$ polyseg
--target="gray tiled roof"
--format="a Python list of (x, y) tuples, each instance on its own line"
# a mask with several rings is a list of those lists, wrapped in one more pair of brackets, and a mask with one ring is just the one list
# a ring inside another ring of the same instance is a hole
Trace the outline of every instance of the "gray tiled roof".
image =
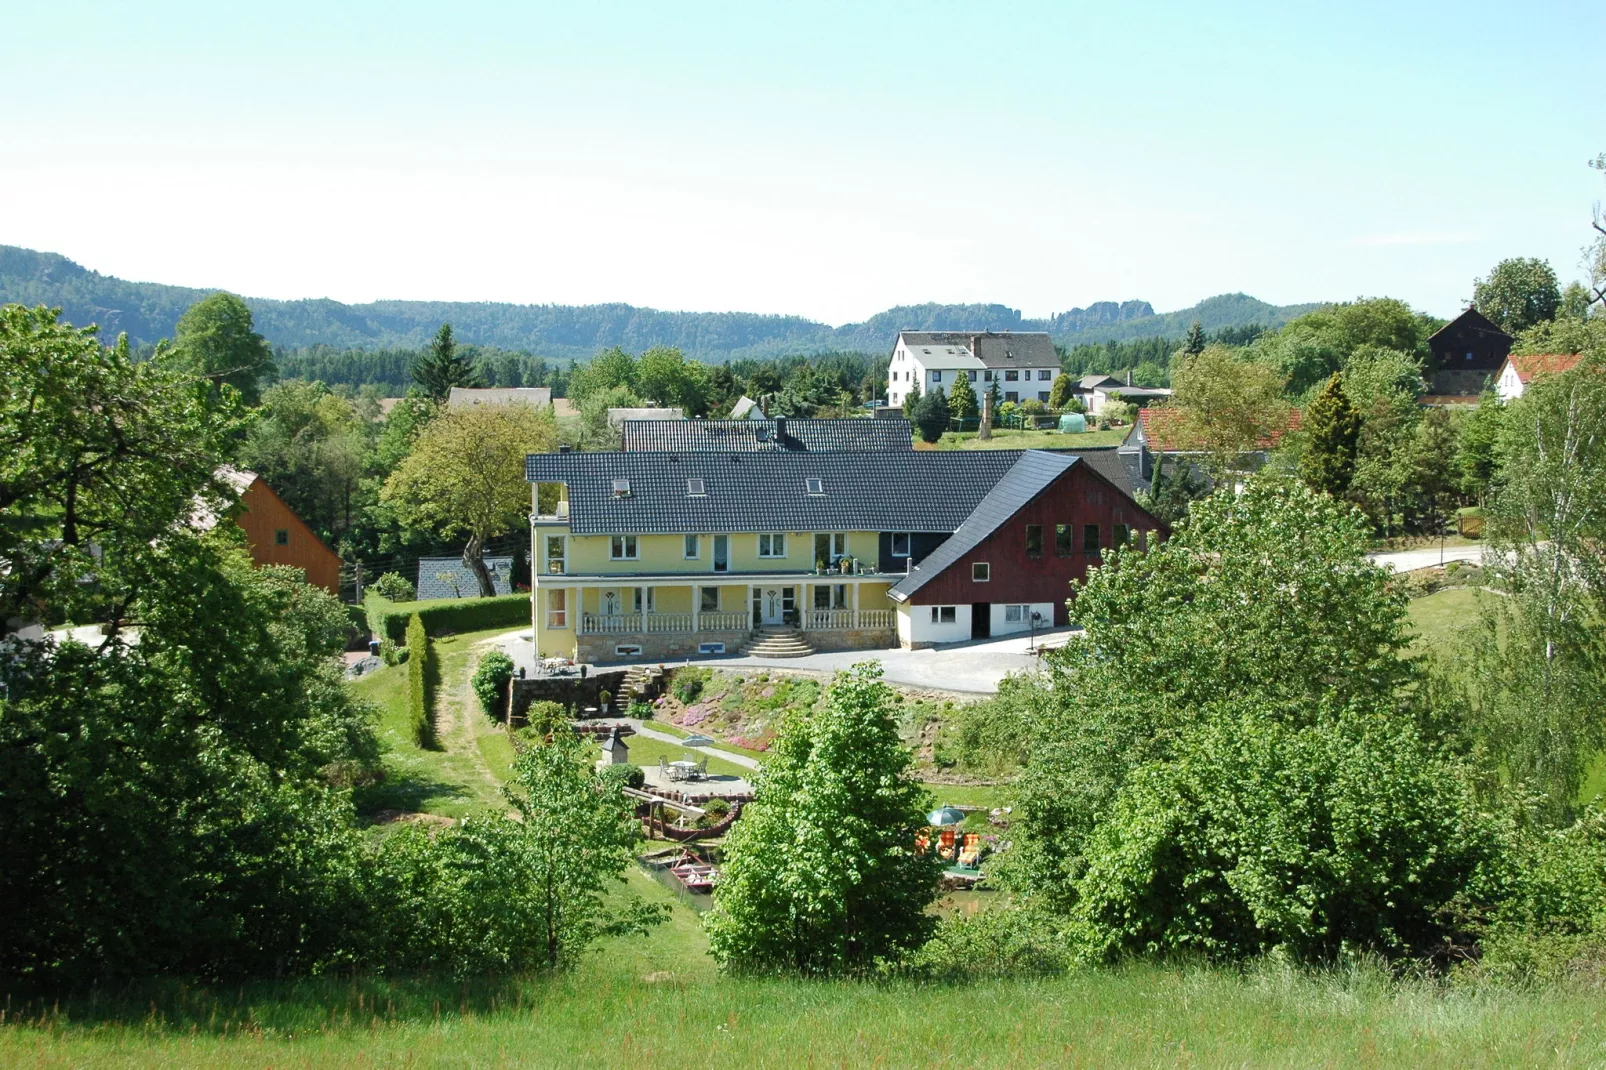
[(1064, 449), (1052, 448), (1038, 452), (1078, 455), (1092, 469), (1130, 496), (1134, 493), (1133, 469), (1127, 458), (1120, 453), (1121, 447), (1109, 446), (1083, 449)]
[(777, 450), (808, 452), (835, 451), (912, 451), (912, 440), (908, 420), (887, 419), (815, 419), (789, 418), (784, 421), (785, 438), (777, 436), (781, 421), (760, 419), (675, 421), (667, 420), (628, 420), (622, 426), (622, 449), (626, 451), (678, 452), (751, 452)]
[[(471, 571), (462, 565), (461, 558), (420, 558), (418, 564), (417, 596), (420, 600), (479, 596), (478, 582)], [(496, 595), (511, 594), (513, 557), (489, 557), (484, 558)], [(448, 579), (440, 579), (440, 575), (446, 575)]]
[[(1012, 451), (907, 451), (891, 452), (608, 452), (529, 455), (526, 476), (532, 482), (565, 483), (568, 488), (570, 531), (578, 535), (624, 533), (655, 534), (778, 531), (868, 531), (953, 532), (1021, 455)], [(615, 498), (612, 485), (615, 479), (629, 479), (630, 495)], [(703, 479), (704, 496), (688, 496), (687, 479)], [(824, 494), (807, 494), (806, 479), (821, 478)]]
[(977, 546), (1062, 475), (1083, 459), (1073, 454), (1057, 454), (1034, 450), (1024, 452), (1016, 464), (1005, 473), (952, 535), (887, 592), (892, 599), (902, 602)]
[(987, 368), (1059, 366), (1059, 356), (1050, 336), (1044, 332), (936, 332), (902, 331), (899, 339), (918, 356), (920, 346), (956, 346), (979, 350), (978, 356)]

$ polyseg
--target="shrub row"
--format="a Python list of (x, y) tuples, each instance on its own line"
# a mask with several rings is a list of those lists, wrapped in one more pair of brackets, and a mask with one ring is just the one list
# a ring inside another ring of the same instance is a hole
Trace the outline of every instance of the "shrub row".
[(366, 603), (368, 623), (372, 634), (382, 639), (387, 638), (398, 644), (404, 642), (410, 619), (414, 616), (421, 618), (426, 633), (432, 636), (473, 631), (499, 627), (515, 628), (531, 624), (530, 598), (527, 593), (489, 598), (439, 600), (408, 603), (392, 603), (380, 598), (372, 598)]
[(420, 747), (432, 748), (436, 743), (433, 710), (433, 702), (436, 682), (435, 659), (431, 643), (420, 614), (413, 614), (406, 627), (405, 636), (410, 654), (407, 662), (409, 677), (409, 708), (415, 740)]

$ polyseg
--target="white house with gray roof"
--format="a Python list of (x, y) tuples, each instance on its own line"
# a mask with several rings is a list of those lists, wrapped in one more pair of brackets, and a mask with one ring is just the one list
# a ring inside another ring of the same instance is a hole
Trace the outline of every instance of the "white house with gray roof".
[(948, 393), (959, 375), (966, 375), (979, 395), (997, 381), (1002, 401), (1048, 400), (1052, 384), (1061, 369), (1059, 355), (1047, 332), (943, 332), (901, 331), (892, 352), (888, 372), (888, 405), (899, 407), (917, 384), (922, 395), (939, 388)]

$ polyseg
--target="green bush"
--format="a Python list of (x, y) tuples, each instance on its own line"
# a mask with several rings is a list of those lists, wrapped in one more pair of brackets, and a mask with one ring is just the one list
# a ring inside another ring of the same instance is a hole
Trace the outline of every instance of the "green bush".
[(647, 721), (653, 717), (654, 707), (650, 702), (638, 699), (632, 702), (629, 706), (627, 712), (630, 717)]
[(493, 650), (483, 655), (471, 680), (471, 684), (483, 710), (489, 716), (500, 719), (504, 712), (508, 686), (514, 672), (514, 663), (507, 654), (499, 650)]
[(675, 675), (673, 687), (674, 695), (682, 704), (689, 705), (697, 701), (711, 676), (711, 670), (700, 666), (690, 666), (678, 670)]
[(414, 614), (405, 630), (410, 654), (408, 661), (409, 673), (409, 705), (415, 742), (421, 747), (433, 748), (436, 744), (433, 704), (436, 681), (435, 658), (421, 616)]
[(372, 635), (390, 638), (399, 643), (404, 641), (408, 622), (415, 614), (422, 619), (426, 632), (432, 636), (450, 633), (460, 633), (501, 627), (514, 628), (531, 624), (530, 603), (528, 593), (491, 598), (395, 603), (376, 597), (369, 600), (367, 606)]
[(645, 773), (641, 767), (629, 763), (620, 765), (612, 765), (603, 767), (599, 774), (600, 778), (606, 783), (617, 788), (627, 787), (640, 790), (645, 784)]
[(715, 798), (708, 801), (702, 806), (706, 813), (718, 819), (722, 819), (728, 815), (730, 808), (729, 802), (722, 798)]
[(568, 708), (561, 703), (549, 700), (533, 701), (526, 712), (527, 724), (536, 735), (543, 737), (561, 725), (567, 725), (572, 719)]
[(382, 597), (393, 602), (409, 602), (414, 600), (416, 596), (414, 585), (399, 574), (392, 572), (386, 572), (377, 579), (371, 588)]

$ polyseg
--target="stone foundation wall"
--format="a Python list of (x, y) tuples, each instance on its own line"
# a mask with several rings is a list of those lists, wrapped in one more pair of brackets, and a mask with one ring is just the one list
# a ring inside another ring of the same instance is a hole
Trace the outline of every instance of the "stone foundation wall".
[(854, 650), (872, 650), (894, 648), (898, 645), (895, 630), (888, 629), (851, 629), (820, 631), (808, 631), (801, 633), (806, 641), (818, 651), (827, 652)]
[[(727, 654), (735, 654), (750, 638), (750, 631), (705, 632), (691, 633), (608, 634), (583, 635), (577, 638), (578, 661), (596, 664), (612, 663), (649, 664), (699, 656), (699, 645), (706, 643), (725, 643)], [(641, 653), (629, 656), (615, 654), (615, 647), (627, 645), (640, 646)]]
[(527, 722), (526, 713), (534, 701), (553, 701), (582, 712), (585, 707), (599, 705), (598, 694), (605, 689), (617, 697), (620, 693), (626, 674), (625, 670), (605, 670), (588, 674), (584, 681), (576, 676), (513, 678), (509, 683), (508, 724), (517, 728)]

